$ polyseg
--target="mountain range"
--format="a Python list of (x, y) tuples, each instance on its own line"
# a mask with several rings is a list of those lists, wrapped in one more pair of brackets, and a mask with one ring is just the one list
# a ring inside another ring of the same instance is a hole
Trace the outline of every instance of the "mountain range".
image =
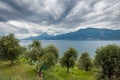
[(47, 33), (42, 33), (41, 35), (34, 37), (29, 37), (25, 39), (30, 40), (120, 40), (120, 30), (116, 30), (106, 29), (90, 28), (85, 28), (87, 29), (80, 29), (74, 32), (67, 33), (58, 35), (53, 36), (55, 35), (50, 35)]

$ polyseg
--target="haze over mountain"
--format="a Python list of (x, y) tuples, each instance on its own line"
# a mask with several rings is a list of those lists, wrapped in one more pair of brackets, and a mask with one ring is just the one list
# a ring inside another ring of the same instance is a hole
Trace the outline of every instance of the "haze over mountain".
[(90, 28), (102, 28), (116, 30), (116, 29), (120, 29), (120, 0), (0, 0), (0, 35), (5, 35), (10, 33), (14, 33), (17, 38), (24, 38), (32, 36), (37, 36), (43, 33), (47, 33), (49, 34), (56, 35), (63, 34), (76, 31), (80, 29), (87, 28), (91, 26), (93, 26)]
[(26, 38), (26, 39), (31, 40), (120, 40), (120, 30), (116, 30), (104, 29), (91, 28), (87, 28), (85, 29), (81, 29), (74, 32), (66, 33), (67, 34), (55, 35), (57, 36), (50, 35), (46, 33), (44, 33), (40, 35), (39, 36)]

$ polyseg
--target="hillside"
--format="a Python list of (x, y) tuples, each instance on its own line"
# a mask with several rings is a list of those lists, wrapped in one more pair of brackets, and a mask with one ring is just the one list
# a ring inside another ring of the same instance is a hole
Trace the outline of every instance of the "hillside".
[[(8, 67), (8, 62), (6, 62), (0, 61), (1, 65), (0, 63), (0, 80), (39, 80), (37, 73), (35, 71), (35, 66), (31, 66), (28, 64), (21, 63), (20, 65), (20, 63), (10, 67), (9, 65)], [(69, 74), (67, 73), (65, 68), (63, 68), (59, 65), (57, 65), (53, 67), (49, 70), (45, 71), (43, 71), (43, 74), (44, 80), (95, 80), (95, 76), (97, 72), (92, 71), (88, 72), (86, 72), (82, 70), (78, 70), (78, 68), (76, 67), (72, 68)]]
[(44, 33), (40, 35), (39, 36), (26, 38), (26, 39), (30, 40), (28, 39), (33, 40), (120, 40), (120, 30), (115, 30), (105, 29), (91, 28), (87, 28), (85, 29), (81, 29), (74, 32), (72, 32), (64, 34), (56, 35), (57, 36), (50, 35), (46, 33)]

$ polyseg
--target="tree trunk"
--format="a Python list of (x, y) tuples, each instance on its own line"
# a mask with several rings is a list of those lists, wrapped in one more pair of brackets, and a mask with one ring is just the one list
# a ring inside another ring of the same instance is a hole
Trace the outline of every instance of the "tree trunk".
[(88, 71), (88, 67), (86, 67), (85, 69), (86, 73)]
[(108, 78), (108, 80), (114, 80), (114, 76), (113, 75), (109, 75)]
[(13, 64), (13, 60), (10, 60), (10, 66), (14, 65)]
[(38, 73), (40, 80), (44, 80), (43, 77), (42, 73), (42, 69), (40, 68), (38, 72)]
[(67, 67), (67, 73), (69, 73), (69, 67)]
[(114, 71), (112, 70), (110, 70), (108, 76), (108, 80), (114, 80), (115, 76), (114, 78)]

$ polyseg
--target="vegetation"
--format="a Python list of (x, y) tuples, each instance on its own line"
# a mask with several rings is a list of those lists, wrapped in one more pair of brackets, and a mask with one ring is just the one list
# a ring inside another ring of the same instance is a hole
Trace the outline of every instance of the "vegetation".
[(100, 79), (101, 80), (101, 78), (103, 78), (109, 80), (119, 80), (120, 78), (120, 46), (118, 46), (114, 44), (112, 45), (108, 45), (104, 47), (102, 47), (96, 50), (96, 55), (95, 59), (96, 65), (98, 65), (102, 70), (101, 74)]
[(0, 40), (0, 55), (1, 59), (6, 60), (10, 60), (10, 65), (12, 65), (14, 61), (14, 60), (18, 58), (18, 54), (19, 56), (22, 52), (22, 48), (19, 44), (19, 40), (14, 37), (14, 34), (10, 34), (6, 36), (2, 36)]
[(27, 64), (21, 63), (17, 63), (12, 66), (9, 66), (9, 62), (7, 61), (0, 61), (0, 80), (38, 80), (38, 78), (34, 69), (34, 66), (30, 66)]
[(29, 45), (28, 50), (29, 50), (27, 54), (26, 54), (30, 61), (30, 63), (31, 65), (35, 63), (36, 63), (39, 58), (43, 53), (42, 46), (41, 48), (41, 43), (38, 41), (33, 41), (32, 44)]
[(75, 61), (77, 58), (77, 51), (73, 48), (69, 48), (64, 54), (64, 55), (61, 60), (60, 62), (62, 66), (67, 68), (67, 72), (69, 72), (69, 68), (74, 66), (75, 65)]
[[(39, 80), (39, 78), (37, 74), (36, 73), (35, 66), (33, 65), (30, 66), (29, 64), (21, 63), (17, 63), (13, 66), (9, 67), (11, 66), (8, 66), (9, 63), (5, 61), (0, 61), (0, 80)], [(76, 67), (78, 66), (76, 66), (72, 68), (71, 67), (71, 72), (69, 74), (64, 70), (66, 69), (60, 66), (62, 65), (56, 65), (46, 70), (43, 70), (43, 76), (44, 80), (96, 80), (95, 78), (96, 72), (94, 71), (86, 72), (82, 70), (80, 70)]]
[(54, 45), (50, 45), (44, 49), (44, 57), (42, 58), (45, 58), (41, 60), (44, 61), (43, 64), (44, 65), (48, 68), (56, 64), (58, 60), (58, 50)]
[(43, 78), (42, 75), (42, 70), (48, 69), (52, 66), (53, 66), (57, 63), (58, 57), (58, 50), (55, 46), (51, 45), (50, 45), (44, 49), (44, 51), (43, 55), (39, 57), (38, 64), (38, 72), (39, 76)]
[(42, 69), (47, 69), (52, 66), (56, 64), (58, 59), (58, 50), (55, 46), (51, 45), (47, 46), (49, 47), (43, 48), (41, 47), (41, 43), (38, 41), (33, 41), (32, 44), (29, 45), (29, 50), (27, 56), (28, 54), (28, 58), (30, 58), (30, 63), (35, 65), (36, 63), (37, 65), (36, 66), (37, 68), (38, 74), (40, 78), (44, 78), (42, 76)]
[(83, 52), (85, 53), (82, 53), (79, 59), (78, 66), (79, 69), (82, 69), (86, 71), (90, 71), (92, 66), (92, 64), (89, 54), (87, 52)]
[[(40, 42), (41, 41), (36, 40), (31, 43), (28, 47), (24, 47), (19, 44), (19, 40), (14, 37), (14, 34), (8, 34), (10, 35), (2, 36), (0, 39), (0, 79), (3, 80), (37, 80), (41, 79), (48, 80), (97, 80), (95, 79), (102, 80), (120, 80), (120, 46), (114, 45), (116, 44), (111, 44), (97, 49), (96, 51), (96, 55), (94, 61), (94, 65), (97, 67), (93, 67), (92, 64), (91, 59), (87, 51), (81, 54), (78, 61), (77, 60), (78, 53), (75, 48), (70, 48), (67, 50), (65, 52), (62, 58), (58, 61), (59, 56), (58, 54), (58, 50), (54, 45), (50, 45), (46, 47), (43, 48)], [(13, 65), (11, 64), (16, 63), (12, 66), (8, 66), (8, 64)], [(67, 69), (67, 72), (64, 70)], [(70, 70), (71, 67), (71, 71), (68, 70)], [(10, 64), (9, 62), (10, 60)]]

